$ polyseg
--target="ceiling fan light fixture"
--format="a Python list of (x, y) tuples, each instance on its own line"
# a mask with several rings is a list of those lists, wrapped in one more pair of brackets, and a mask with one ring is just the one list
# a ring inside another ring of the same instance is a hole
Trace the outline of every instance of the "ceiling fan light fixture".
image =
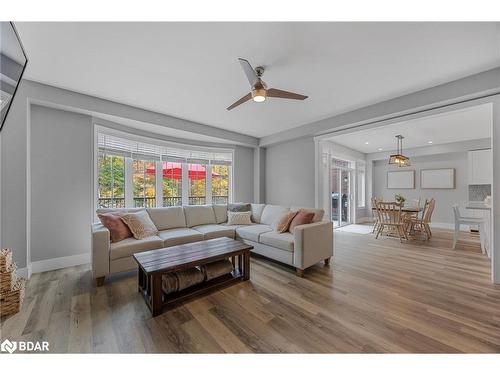
[(263, 102), (266, 100), (267, 94), (266, 90), (263, 88), (259, 88), (257, 89), (253, 89), (252, 92), (252, 97), (255, 102)]

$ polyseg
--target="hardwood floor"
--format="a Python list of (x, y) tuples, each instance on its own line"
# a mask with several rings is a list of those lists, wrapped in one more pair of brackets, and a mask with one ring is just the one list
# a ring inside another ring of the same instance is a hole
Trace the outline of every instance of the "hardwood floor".
[(397, 239), (383, 238), (375, 241), (374, 236), (341, 232), (335, 232), (336, 253), (329, 268), (319, 264), (307, 270), (303, 279), (297, 277), (292, 269), (260, 257), (253, 257), (251, 280), (196, 299), (153, 318), (138, 292), (135, 273), (110, 278), (103, 287), (95, 288), (88, 265), (32, 275), (22, 311), (15, 316), (2, 320), (0, 337), (22, 340), (49, 340), (51, 352), (201, 352), (205, 353), (282, 352), (347, 353), (356, 352), (500, 352), (500, 286), (490, 283), (488, 258), (480, 254), (477, 239), (460, 242), (456, 250), (451, 250), (451, 232), (436, 232), (430, 241), (401, 243)]

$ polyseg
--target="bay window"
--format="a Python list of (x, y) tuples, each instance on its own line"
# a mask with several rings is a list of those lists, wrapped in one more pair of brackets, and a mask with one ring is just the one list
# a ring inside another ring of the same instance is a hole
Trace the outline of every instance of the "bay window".
[(156, 170), (155, 161), (133, 160), (132, 165), (133, 197), (134, 207), (156, 207), (156, 191), (155, 193)]
[(229, 193), (229, 166), (225, 165), (212, 165), (212, 179), (211, 183), (212, 193), (212, 202), (216, 204), (224, 204), (228, 203)]
[(206, 173), (207, 166), (200, 164), (193, 164), (189, 163), (188, 165), (189, 187), (189, 205), (202, 205), (206, 204), (206, 178), (207, 180)]
[(142, 207), (157, 207), (178, 206), (183, 204), (198, 205), (217, 203), (229, 203), (231, 199), (232, 150), (225, 150), (183, 145), (149, 139), (103, 128), (97, 126), (96, 195), (96, 207), (101, 208)]
[(163, 206), (177, 206), (182, 205), (182, 163), (167, 162), (163, 161), (162, 164), (163, 188)]
[(125, 164), (124, 157), (109, 155), (100, 155), (98, 159), (98, 187), (99, 208), (120, 208), (125, 207)]

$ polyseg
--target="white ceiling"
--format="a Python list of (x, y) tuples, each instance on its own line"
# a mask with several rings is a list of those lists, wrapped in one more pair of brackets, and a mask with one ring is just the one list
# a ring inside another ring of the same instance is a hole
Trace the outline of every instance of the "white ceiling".
[[(25, 74), (25, 78), (190, 120), (259, 137), (265, 136), (354, 109), (480, 72), (500, 65), (499, 30), (497, 23), (109, 23), (18, 23), (16, 25), (30, 60)], [(271, 99), (263, 103), (249, 102), (229, 112), (225, 108), (248, 92), (249, 86), (237, 60), (238, 56), (246, 58), (255, 66), (265, 65), (264, 79), (270, 86), (310, 96), (305, 102)]]
[(395, 123), (388, 125), (336, 136), (328, 139), (336, 143), (364, 153), (370, 153), (384, 151), (392, 151), (396, 149), (396, 135), (403, 135), (403, 149), (479, 139), (490, 138), (492, 125), (492, 107), (490, 103), (408, 121)]

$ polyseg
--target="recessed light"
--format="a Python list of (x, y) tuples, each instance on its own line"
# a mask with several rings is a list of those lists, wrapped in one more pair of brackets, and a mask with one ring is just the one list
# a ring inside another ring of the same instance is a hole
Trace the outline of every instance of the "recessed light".
[(382, 148), (378, 148), (378, 151), (382, 151), (383, 149)]
[(432, 144), (434, 142), (432, 141), (428, 141), (428, 144)]
[(368, 145), (370, 143), (367, 141), (366, 140), (365, 145)]

